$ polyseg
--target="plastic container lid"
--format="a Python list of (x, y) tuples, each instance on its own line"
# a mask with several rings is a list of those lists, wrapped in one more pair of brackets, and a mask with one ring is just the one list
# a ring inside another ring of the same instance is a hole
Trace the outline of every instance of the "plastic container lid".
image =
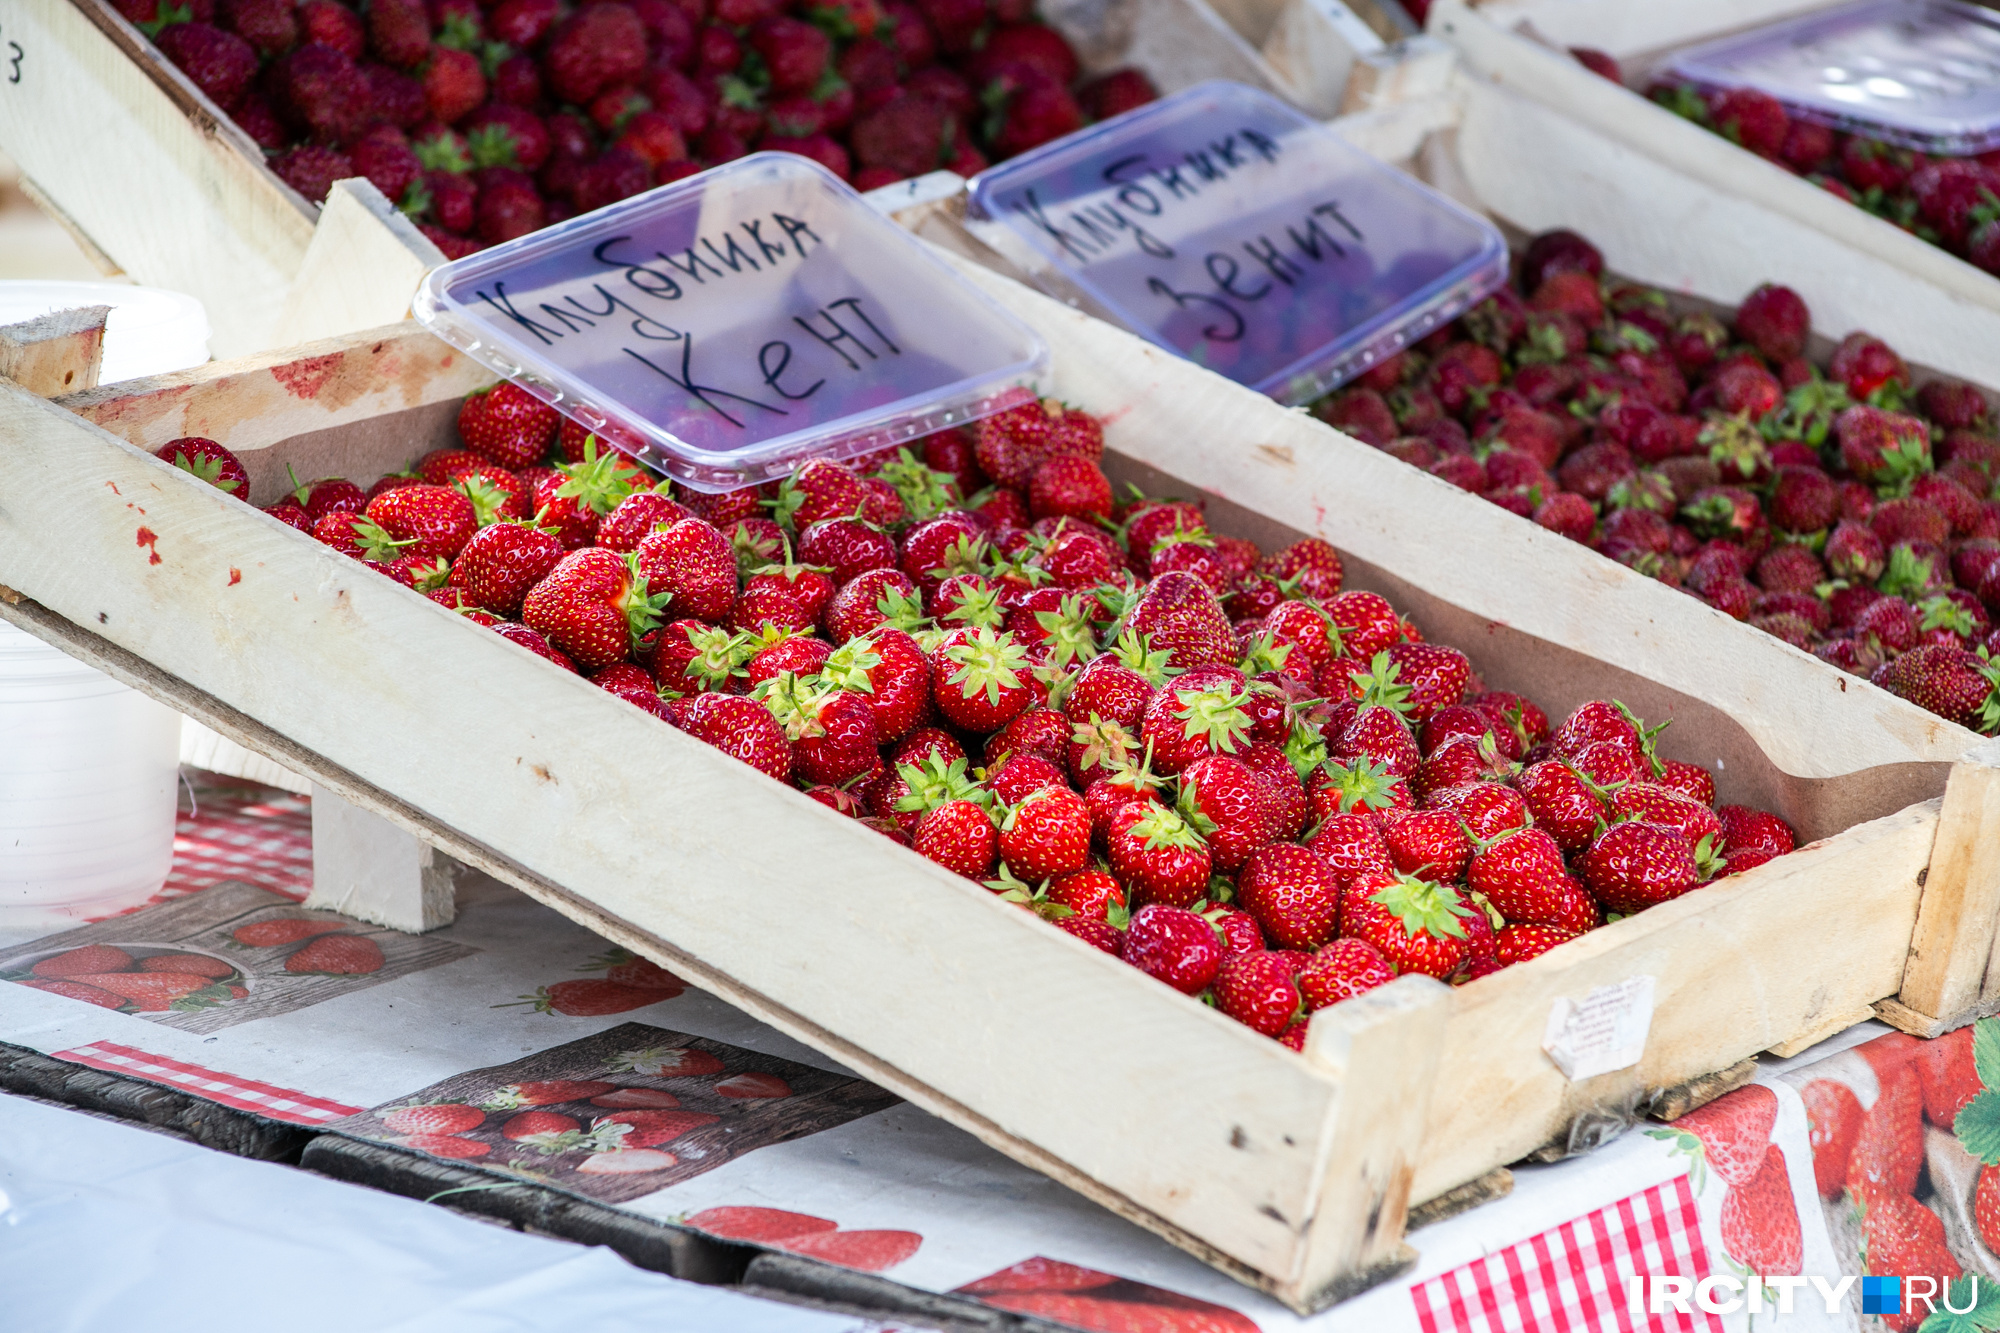
[(1266, 93), (1218, 80), (1196, 86), (984, 171), (972, 181), (969, 215), (983, 236), (1000, 230), (1003, 249), (1032, 251), (1041, 264), (1035, 279), (1058, 296), (1079, 294), (1101, 314), (1170, 350), (1290, 405), (1310, 401), (1455, 318), (1506, 280), (1508, 257), (1503, 237), (1489, 222), (1345, 142), (1339, 135)]
[(208, 362), (210, 328), (203, 305), (196, 298), (168, 290), (115, 283), (52, 281), (0, 281), (0, 325), (22, 322), (51, 312), (93, 305), (113, 307), (107, 319), (99, 380), (102, 384), (189, 368)]
[(1051, 355), (1039, 336), (968, 284), (827, 170), (796, 154), (755, 154), (441, 267), (425, 278), (413, 311), (432, 331), (610, 441), (698, 491), (724, 491), (790, 473), (810, 457), (850, 457), (991, 414), (1047, 390)]
[(1675, 77), (1711, 88), (1748, 86), (1775, 96), (1793, 115), (1931, 153), (1972, 155), (2000, 145), (2000, 14), (1955, 0), (1861, 0), (1857, 3), (1810, 13), (1688, 49), (1674, 56), (1668, 68)]

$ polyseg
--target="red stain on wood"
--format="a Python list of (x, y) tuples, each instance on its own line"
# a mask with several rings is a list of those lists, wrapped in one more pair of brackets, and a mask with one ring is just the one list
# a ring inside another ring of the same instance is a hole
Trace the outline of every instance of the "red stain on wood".
[(237, 568), (231, 566), (229, 573), (228, 586), (234, 586), (241, 582), (241, 571)]
[(122, 492), (119, 490), (114, 481), (107, 479), (104, 484), (109, 488), (113, 490), (114, 494), (122, 497)]
[(308, 358), (272, 367), (271, 374), (294, 397), (304, 400), (313, 399), (337, 370), (343, 358), (342, 353), (332, 353), (324, 356)]
[(137, 529), (137, 545), (150, 550), (149, 564), (156, 565), (161, 564), (161, 557), (157, 550), (158, 535), (146, 527), (142, 526)]

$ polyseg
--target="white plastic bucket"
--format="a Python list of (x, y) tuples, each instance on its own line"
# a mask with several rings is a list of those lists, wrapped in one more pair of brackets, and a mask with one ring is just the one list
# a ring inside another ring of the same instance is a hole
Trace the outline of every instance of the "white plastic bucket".
[[(182, 720), (175, 712), (0, 621), (0, 934), (110, 913), (143, 903), (163, 887), (172, 864)], [(109, 305), (100, 383), (189, 368), (208, 361), (208, 321), (199, 300), (178, 293), (117, 283), (0, 281), (0, 326), (83, 305)]]

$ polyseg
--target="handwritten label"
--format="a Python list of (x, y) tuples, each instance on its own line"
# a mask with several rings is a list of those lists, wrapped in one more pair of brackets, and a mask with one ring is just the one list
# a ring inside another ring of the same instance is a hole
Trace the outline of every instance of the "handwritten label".
[(0, 79), (11, 85), (19, 85), (22, 81), (25, 52), (18, 42), (7, 38), (4, 28), (0, 28)]
[(834, 442), (867, 434), (908, 435), (952, 423), (1012, 386), (1035, 387), (1048, 357), (1038, 338), (961, 283), (902, 232), (813, 165), (790, 155), (762, 154), (446, 267), (427, 279), (417, 316), (502, 370), (559, 392), (559, 406), (635, 447), (684, 480), (710, 489), (775, 475)]
[(1594, 988), (1581, 1003), (1560, 997), (1552, 1004), (1542, 1048), (1569, 1080), (1576, 1081), (1637, 1065), (1643, 1056), (1654, 1007), (1655, 977), (1640, 974), (1613, 986)]
[(1505, 245), (1491, 226), (1347, 145), (1339, 137), (1271, 97), (1234, 85), (1209, 83), (982, 174), (974, 184), (973, 225), (1004, 228), (1131, 329), (1230, 377), (1291, 402), (1314, 396), (1345, 375), (1451, 318), (1504, 278)]

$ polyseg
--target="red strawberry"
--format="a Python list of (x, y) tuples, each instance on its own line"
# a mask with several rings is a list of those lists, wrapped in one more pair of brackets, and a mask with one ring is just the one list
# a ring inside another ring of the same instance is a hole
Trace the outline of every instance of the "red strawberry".
[(292, 973), (318, 973), (347, 975), (371, 974), (380, 970), (385, 961), (379, 945), (368, 937), (341, 933), (318, 936), (286, 958), (285, 971)]
[(1251, 720), (1244, 706), (1250, 701), (1239, 672), (1229, 667), (1188, 672), (1172, 685), (1155, 692), (1144, 708), (1139, 731), (1151, 752), (1153, 765), (1161, 774), (1178, 774), (1204, 756), (1217, 753), (1233, 754), (1249, 742)]
[(1395, 875), (1395, 868), (1378, 825), (1365, 813), (1335, 813), (1324, 818), (1306, 845), (1324, 860), (1344, 879), (1366, 874)]
[(1554, 925), (1529, 923), (1506, 926), (1495, 933), (1494, 958), (1500, 966), (1508, 966), (1535, 958), (1561, 944), (1579, 937), (1581, 931)]
[(1300, 1009), (1300, 993), (1293, 981), (1290, 966), (1281, 958), (1265, 951), (1232, 953), (1222, 960), (1213, 984), (1217, 1005), (1224, 1014), (1267, 1036), (1276, 1036), (1290, 1024)]
[(1027, 683), (1029, 664), (1025, 650), (1007, 633), (981, 628), (955, 630), (944, 638), (935, 655), (932, 673), (932, 698), (949, 722), (967, 731), (986, 733), (995, 731), (1033, 702), (1034, 694)]
[(792, 1089), (786, 1081), (776, 1075), (764, 1072), (751, 1071), (741, 1073), (717, 1082), (712, 1089), (720, 1096), (732, 1099), (781, 1099), (792, 1095)]
[(58, 978), (89, 973), (105, 973), (126, 971), (132, 968), (134, 959), (129, 953), (114, 946), (99, 944), (74, 948), (36, 962), (30, 970), (34, 976), (44, 978)]
[(825, 1231), (790, 1237), (776, 1242), (779, 1248), (829, 1263), (865, 1272), (883, 1272), (909, 1259), (920, 1247), (923, 1238), (918, 1233), (895, 1230)]
[(874, 711), (878, 733), (886, 743), (904, 738), (923, 722), (930, 709), (930, 663), (914, 639), (901, 630), (885, 626), (865, 635), (848, 639), (830, 657), (822, 673), (828, 681), (863, 694)]
[[(1943, 1221), (1936, 1213), (1910, 1196), (1886, 1194), (1865, 1199), (1862, 1211), (1861, 1250), (1865, 1269), (1869, 1274), (1934, 1276), (1942, 1280), (1957, 1280), (1963, 1270), (1947, 1245)], [(1895, 1333), (1912, 1333), (1929, 1317), (1921, 1311), (1907, 1310), (1902, 1313), (1881, 1316), (1884, 1325)]]
[(650, 486), (650, 478), (618, 453), (599, 453), (593, 436), (586, 441), (584, 462), (561, 465), (557, 469), (523, 472), (524, 479), (539, 471), (531, 500), (536, 524), (557, 531), (567, 549), (575, 550), (591, 544), (597, 538), (603, 517), (611, 513), (636, 490)]
[(1983, 1087), (1973, 1060), (1972, 1027), (1963, 1027), (1922, 1045), (1910, 1060), (1917, 1073), (1926, 1116), (1930, 1123), (1944, 1130), (1951, 1131), (1958, 1113)]
[(542, 635), (524, 625), (511, 622), (502, 622), (491, 627), (497, 634), (525, 648), (562, 669), (574, 674), (576, 670), (574, 663), (565, 655), (550, 646)]
[(398, 541), (380, 526), (359, 512), (335, 511), (318, 520), (311, 530), (315, 539), (351, 557), (375, 563), (385, 563), (397, 559), (399, 551), (414, 545), (414, 541)]
[(1565, 852), (1576, 852), (1589, 845), (1604, 810), (1597, 797), (1573, 769), (1559, 761), (1544, 761), (1531, 765), (1515, 778), (1513, 784), (1524, 796), (1536, 826), (1547, 831)]
[(502, 1137), (519, 1142), (533, 1135), (552, 1135), (579, 1130), (581, 1125), (577, 1119), (560, 1113), (541, 1111), (525, 1111), (510, 1117), (501, 1128)]
[(719, 1122), (721, 1118), (715, 1114), (671, 1109), (629, 1109), (600, 1117), (593, 1122), (594, 1130), (613, 1125), (627, 1126), (627, 1132), (618, 1138), (622, 1149), (647, 1148), (671, 1141), (691, 1131)]
[(1076, 915), (1104, 920), (1116, 912), (1122, 921), (1126, 902), (1124, 889), (1114, 876), (1100, 869), (1087, 869), (1057, 878), (1051, 885), (1049, 893), (1050, 901), (1070, 908)]
[(1000, 852), (1010, 871), (1030, 883), (1083, 871), (1089, 860), (1092, 831), (1090, 813), (1082, 797), (1067, 787), (1057, 786), (1035, 790), (1008, 811), (1000, 831)]
[(1149, 650), (1166, 654), (1169, 665), (1185, 670), (1207, 665), (1233, 666), (1239, 656), (1234, 634), (1213, 590), (1194, 575), (1170, 571), (1151, 580), (1125, 617), (1123, 627), (1141, 634)]
[(1906, 1066), (1883, 1080), (1881, 1093), (1862, 1118), (1848, 1164), (1847, 1187), (1858, 1198), (1872, 1202), (1882, 1195), (1911, 1196), (1924, 1161), (1921, 1087), (1914, 1071)]
[(1178, 806), (1185, 819), (1206, 840), (1215, 868), (1229, 873), (1238, 869), (1257, 851), (1276, 839), (1278, 832), (1276, 813), (1268, 802), (1265, 786), (1256, 774), (1238, 759), (1222, 754), (1207, 754), (1188, 765), (1181, 775), (1181, 790)]
[(1442, 881), (1455, 881), (1464, 873), (1472, 848), (1456, 816), (1445, 810), (1387, 810), (1378, 813), (1377, 818), (1393, 863), (1404, 874)]
[(838, 1223), (809, 1215), (768, 1208), (745, 1206), (725, 1206), (702, 1210), (684, 1219), (685, 1225), (723, 1238), (757, 1242), (771, 1242), (836, 1230)]
[(1475, 912), (1453, 887), (1404, 875), (1357, 878), (1343, 910), (1342, 930), (1371, 944), (1402, 972), (1420, 972), (1440, 978), (1449, 977), (1463, 965), (1472, 953), (1467, 924)]
[(271, 917), (241, 926), (232, 932), (232, 938), (240, 943), (254, 947), (272, 947), (295, 942), (315, 935), (346, 929), (347, 922), (291, 917)]
[(1429, 794), (1426, 801), (1429, 807), (1450, 812), (1460, 820), (1469, 836), (1484, 840), (1497, 839), (1512, 831), (1526, 828), (1533, 822), (1525, 799), (1518, 791), (1498, 783), (1481, 781), (1464, 784)]
[(1079, 915), (1072, 915), (1058, 919), (1052, 923), (1059, 929), (1077, 937), (1096, 948), (1115, 957), (1122, 957), (1124, 942), (1124, 933), (1103, 919)]
[(457, 1135), (478, 1127), (485, 1121), (485, 1111), (462, 1103), (417, 1103), (376, 1113), (386, 1127), (400, 1134), (415, 1135)]
[(1566, 870), (1558, 843), (1541, 828), (1519, 830), (1475, 850), (1466, 869), (1468, 885), (1485, 896), (1507, 921), (1567, 926), (1572, 929), (1588, 928), (1578, 917), (1594, 925), (1594, 914), (1581, 888)]
[(1062, 517), (1084, 520), (1094, 517), (1108, 517), (1112, 506), (1111, 486), (1096, 461), (1073, 455), (1051, 457), (1036, 468), (1028, 485), (1029, 510), (1035, 518)]
[(761, 703), (739, 696), (709, 692), (696, 695), (681, 712), (680, 723), (689, 734), (782, 782), (790, 782), (795, 762), (792, 747), (781, 725)]
[(1421, 721), (1442, 708), (1458, 703), (1464, 696), (1471, 677), (1470, 663), (1464, 654), (1453, 648), (1427, 643), (1396, 643), (1384, 650), (1397, 671), (1398, 682), (1408, 690), (1408, 712), (1413, 719)]
[(1206, 893), (1211, 867), (1210, 855), (1201, 838), (1175, 810), (1147, 801), (1135, 801), (1117, 810), (1110, 818), (1107, 840), (1113, 872), (1126, 884), (1134, 902), (1157, 903), (1184, 909), (1201, 900)]
[(1771, 1275), (1797, 1275), (1803, 1266), (1803, 1237), (1784, 1154), (1774, 1142), (1767, 1147), (1759, 1167), (1749, 1181), (1732, 1187), (1724, 1197), (1719, 1221), (1724, 1250), (1755, 1273)]
[(691, 510), (657, 490), (639, 490), (625, 497), (599, 522), (596, 544), (622, 553), (636, 551), (641, 541), (655, 531), (692, 516)]
[(557, 411), (512, 382), (503, 382), (490, 389), (470, 395), (463, 402), (457, 424), (465, 448), (504, 468), (519, 469), (540, 462), (548, 453), (560, 419)]
[(401, 554), (426, 559), (454, 559), (478, 528), (473, 505), (462, 493), (449, 487), (421, 483), (384, 492), (369, 502), (365, 516), (397, 541), (410, 543)]
[(562, 544), (552, 533), (524, 523), (501, 522), (481, 529), (466, 543), (452, 566), (454, 582), (471, 602), (507, 617), (519, 614), (524, 596), (552, 570), (564, 554)]
[(522, 619), (587, 671), (624, 659), (640, 638), (659, 624), (659, 610), (666, 597), (649, 589), (638, 569), (636, 555), (625, 556), (599, 549), (570, 551), (523, 599)]
[(1745, 1186), (1762, 1168), (1778, 1110), (1777, 1096), (1768, 1088), (1754, 1084), (1724, 1096), (1672, 1122), (1670, 1128), (1652, 1131), (1653, 1136), (1674, 1141), (1678, 1150), (1699, 1158), (1730, 1186)]
[(248, 502), (250, 498), (250, 479), (242, 464), (235, 455), (214, 440), (201, 437), (183, 437), (167, 443), (155, 451), (155, 456), (238, 499)]
[(166, 1012), (175, 1001), (213, 985), (211, 979), (202, 975), (165, 972), (75, 974), (62, 980), (110, 992), (133, 1002), (141, 1012)]
[(97, 987), (66, 979), (38, 979), (19, 982), (28, 987), (114, 1010), (125, 1007), (126, 1000), (121, 996)]
[(1244, 870), (1239, 883), (1239, 901), (1275, 943), (1287, 949), (1311, 950), (1319, 946), (1335, 933), (1340, 909), (1340, 881), (1327, 861), (1307, 847), (1283, 843), (1268, 846), (1255, 853)]
[(1813, 1155), (1815, 1179), (1820, 1195), (1829, 1200), (1838, 1199), (1846, 1187), (1853, 1146), (1859, 1133), (1864, 1112), (1853, 1092), (1843, 1084), (1828, 1079), (1817, 1079), (1806, 1085), (1801, 1094), (1809, 1120), (1809, 1140)]
[(668, 593), (670, 606), (678, 615), (716, 622), (729, 613), (738, 593), (736, 560), (730, 543), (715, 527), (699, 519), (689, 517), (644, 537), (636, 548), (638, 571), (644, 576), (649, 591)]
[(1306, 1005), (1313, 1010), (1324, 1008), (1387, 983), (1395, 974), (1387, 959), (1372, 945), (1362, 939), (1343, 937), (1329, 942), (1319, 950), (1297, 975), (1296, 983)]
[(1718, 850), (1723, 840), (1721, 826), (1713, 811), (1706, 806), (1657, 784), (1644, 781), (1628, 781), (1613, 794), (1611, 805), (1613, 816), (1644, 820), (1671, 828), (1678, 832), (1691, 844), (1698, 847), (1707, 838), (1711, 850)]
[(798, 775), (807, 782), (838, 787), (865, 778), (880, 769), (879, 740), (873, 713), (862, 695), (805, 683), (787, 674), (758, 687), (757, 695), (780, 723), (791, 742)]
[(1701, 878), (1694, 849), (1677, 830), (1644, 821), (1630, 821), (1610, 826), (1593, 840), (1579, 862), (1583, 877), (1590, 890), (1607, 909), (1627, 915), (1675, 898), (1695, 887)]
[(1198, 994), (1213, 982), (1223, 961), (1222, 948), (1208, 920), (1190, 911), (1155, 902), (1134, 912), (1126, 932), (1124, 960), (1187, 995)]
[[(1208, 909), (1201, 913), (1210, 921), (1222, 943), (1225, 956), (1266, 951), (1266, 941), (1262, 930), (1253, 916), (1246, 912), (1226, 907)], [(1292, 957), (1289, 953), (1282, 956), (1288, 959)]]
[(999, 847), (999, 835), (988, 812), (980, 805), (968, 800), (948, 800), (926, 815), (918, 826), (913, 839), (913, 848), (920, 854), (967, 878), (982, 882), (991, 876)]

